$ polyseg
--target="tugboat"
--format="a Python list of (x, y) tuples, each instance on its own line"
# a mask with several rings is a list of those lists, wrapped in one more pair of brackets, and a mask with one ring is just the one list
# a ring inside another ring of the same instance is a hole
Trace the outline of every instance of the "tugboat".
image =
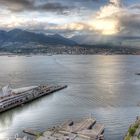
[(134, 74), (140, 76), (140, 73), (136, 73)]
[(36, 99), (38, 98), (52, 93), (63, 89), (67, 87), (67, 85), (52, 85), (54, 86), (48, 85), (32, 86), (15, 89), (13, 89), (8, 85), (2, 88), (3, 94), (4, 95), (0, 96), (0, 113), (6, 111), (15, 107), (19, 106)]

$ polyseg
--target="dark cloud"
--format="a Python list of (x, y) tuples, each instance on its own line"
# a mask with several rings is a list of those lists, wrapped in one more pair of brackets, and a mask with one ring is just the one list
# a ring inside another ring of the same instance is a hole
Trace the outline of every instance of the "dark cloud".
[(13, 12), (17, 12), (22, 11), (25, 9), (29, 9), (33, 7), (33, 1), (25, 0), (1, 0), (0, 3), (0, 5), (5, 7), (9, 10)]
[(55, 12), (63, 14), (66, 14), (68, 11), (69, 10), (73, 7), (69, 7), (65, 5), (63, 5), (60, 3), (45, 3), (47, 4), (40, 5), (36, 7), (35, 6), (33, 10), (39, 10), (46, 11)]
[[(107, 36), (104, 36), (96, 31), (97, 30), (92, 29), (91, 25), (88, 24), (88, 21), (93, 20), (93, 21), (100, 12), (104, 15), (102, 19), (105, 20), (112, 20), (110, 19), (116, 20), (120, 23), (118, 25), (119, 31), (117, 36), (121, 35), (120, 39), (121, 38), (128, 36), (134, 37), (140, 35), (140, 14), (139, 12), (140, 8), (140, 3), (136, 4), (136, 0), (133, 0), (133, 3), (128, 0), (123, 1), (129, 1), (129, 5), (120, 4), (120, 0), (0, 0), (0, 4), (1, 12), (0, 14), (1, 18), (6, 19), (6, 21), (3, 20), (0, 24), (0, 27), (6, 29), (15, 28), (19, 28), (33, 31), (37, 32), (41, 32), (49, 34), (59, 33), (63, 35), (69, 36), (74, 35), (85, 35), (82, 39), (80, 38), (81, 41), (93, 43), (97, 41), (105, 41), (109, 40), (113, 36), (115, 39), (115, 35)], [(117, 12), (112, 12), (112, 7), (116, 6), (118, 8)], [(57, 14), (69, 14), (69, 16), (54, 15)], [(16, 17), (12, 19), (11, 15)], [(7, 8), (8, 12), (4, 12)], [(31, 13), (35, 11), (39, 13)], [(52, 12), (48, 14), (44, 12)], [(25, 10), (28, 13), (24, 13)], [(9, 12), (10, 10), (13, 14)], [(26, 15), (29, 13), (29, 16)], [(108, 7), (108, 12), (107, 10)], [(93, 38), (94, 35), (94, 40)]]
[[(101, 1), (99, 0), (52, 0), (54, 1), (48, 0), (0, 0), (0, 6), (4, 6), (9, 10), (13, 12), (17, 12), (30, 11), (42, 11), (46, 12), (45, 11), (62, 13), (66, 13), (71, 10), (75, 8), (80, 8), (84, 6), (85, 8), (87, 5), (88, 9), (90, 6), (94, 6), (90, 3), (98, 3)], [(107, 0), (102, 0), (103, 2)]]
[(138, 4), (130, 6), (130, 9), (136, 9), (140, 10), (140, 4)]
[(44, 2), (38, 4), (37, 2), (39, 1), (31, 0), (1, 0), (0, 3), (0, 5), (4, 6), (9, 10), (13, 12), (17, 12), (30, 11), (47, 11), (51, 12), (66, 13), (71, 7), (72, 9), (72, 7), (61, 4), (63, 3), (55, 2), (46, 2), (48, 1)]
[(133, 14), (127, 13), (125, 14), (120, 18), (121, 26), (124, 27), (124, 28), (121, 33), (124, 34), (128, 35), (126, 34), (128, 34), (132, 36), (137, 35), (139, 35), (140, 33), (140, 14), (132, 13)]
[(1, 0), (0, 2), (2, 3), (9, 4), (7, 3), (12, 4), (18, 4), (26, 6), (27, 5), (31, 3), (31, 1), (29, 0)]

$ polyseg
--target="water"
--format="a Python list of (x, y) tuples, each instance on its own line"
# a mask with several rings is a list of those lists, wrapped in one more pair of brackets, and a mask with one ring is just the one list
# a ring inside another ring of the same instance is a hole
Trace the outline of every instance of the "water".
[(140, 56), (118, 56), (120, 55), (112, 56), (66, 56), (35, 56), (31, 57), (19, 56), (14, 57), (0, 56), (0, 87), (2, 87), (8, 83), (10, 83), (14, 88), (26, 86), (37, 85), (42, 83), (59, 84), (67, 84), (68, 88), (60, 91), (48, 96), (42, 98), (33, 102), (17, 108), (11, 110), (4, 113), (0, 114), (0, 140), (5, 140), (8, 138), (14, 138), (15, 133), (19, 133), (22, 137), (22, 130), (25, 128), (32, 128), (44, 131), (47, 128), (60, 123), (65, 120), (72, 119), (76, 120), (86, 116), (88, 116), (92, 113), (96, 117), (98, 121), (104, 123), (106, 127), (105, 134), (106, 140), (122, 140), (125, 133), (130, 124), (134, 121), (137, 115), (140, 115), (140, 107), (137, 105), (140, 104), (140, 76), (135, 75), (136, 72), (140, 72)]

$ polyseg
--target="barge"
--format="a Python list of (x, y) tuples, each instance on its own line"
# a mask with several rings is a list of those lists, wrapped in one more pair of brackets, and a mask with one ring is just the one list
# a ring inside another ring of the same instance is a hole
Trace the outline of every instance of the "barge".
[(3, 93), (2, 97), (1, 95), (0, 98), (0, 113), (1, 113), (8, 110), (24, 104), (39, 98), (43, 96), (48, 95), (55, 92), (63, 89), (67, 87), (67, 85), (57, 85), (53, 86), (49, 85), (45, 85), (33, 86), (27, 87), (16, 89), (11, 89), (9, 85), (8, 85), (3, 88), (2, 87)]

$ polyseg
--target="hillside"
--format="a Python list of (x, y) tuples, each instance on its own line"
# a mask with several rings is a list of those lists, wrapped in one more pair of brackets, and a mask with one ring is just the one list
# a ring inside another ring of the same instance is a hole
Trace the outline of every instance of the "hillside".
[(7, 32), (7, 31), (0, 30), (0, 42), (1, 44), (6, 43), (14, 43), (16, 42), (26, 44), (32, 42), (39, 44), (45, 45), (49, 44), (50, 45), (60, 45), (73, 46), (77, 44), (76, 42), (69, 39), (61, 36), (62, 35), (57, 34), (51, 35), (46, 35), (44, 34), (31, 32), (23, 30), (18, 29), (14, 29), (12, 30)]

